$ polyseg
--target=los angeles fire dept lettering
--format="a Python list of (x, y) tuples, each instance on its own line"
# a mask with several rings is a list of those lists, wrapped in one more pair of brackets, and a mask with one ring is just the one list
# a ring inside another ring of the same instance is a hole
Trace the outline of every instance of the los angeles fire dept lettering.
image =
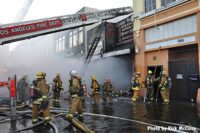
[(57, 27), (61, 27), (63, 24), (61, 19), (57, 19), (53, 20), (48, 20), (43, 22), (39, 22), (30, 24), (25, 24), (17, 26), (10, 27), (4, 28), (0, 28), (0, 38), (7, 37), (11, 36), (24, 34), (27, 33), (35, 32), (37, 31), (49, 29)]
[(11, 32), (13, 33), (18, 32), (26, 31), (35, 29), (35, 26), (33, 25), (28, 25), (30, 26), (25, 26), (14, 28), (13, 28)]

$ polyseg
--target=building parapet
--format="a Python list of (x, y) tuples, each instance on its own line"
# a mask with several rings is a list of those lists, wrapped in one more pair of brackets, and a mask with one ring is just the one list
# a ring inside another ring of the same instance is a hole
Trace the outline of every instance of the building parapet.
[(190, 1), (192, 0), (180, 0), (173, 2), (165, 6), (161, 6), (160, 8), (152, 10), (152, 11), (146, 13), (138, 14), (136, 15), (140, 15), (139, 18), (139, 19), (143, 19), (144, 18), (155, 14), (166, 10), (170, 8), (172, 8), (178, 5), (182, 4), (186, 2)]

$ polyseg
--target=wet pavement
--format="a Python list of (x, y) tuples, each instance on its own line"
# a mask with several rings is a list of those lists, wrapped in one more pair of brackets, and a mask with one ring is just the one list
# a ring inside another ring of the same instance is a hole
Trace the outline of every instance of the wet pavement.
[[(142, 132), (140, 133), (150, 132), (165, 132), (164, 127), (168, 128), (171, 132), (181, 132), (175, 129), (181, 129), (186, 132), (194, 132), (194, 128), (190, 128), (195, 127), (200, 128), (200, 108), (195, 104), (175, 102), (171, 102), (169, 105), (158, 103), (149, 103), (137, 102), (133, 103), (130, 99), (121, 97), (121, 98), (114, 99), (112, 103), (107, 102), (109, 103), (103, 104), (101, 100), (99, 107), (94, 106), (93, 102), (90, 98), (86, 99), (84, 106), (84, 112), (87, 112), (84, 117), (84, 122), (88, 128), (96, 132), (101, 133), (135, 133)], [(31, 119), (27, 117), (21, 117), (16, 121), (11, 122), (10, 120), (4, 122), (0, 122), (0, 132), (3, 133), (12, 132), (32, 125), (31, 123)], [(58, 127), (60, 133), (75, 132), (80, 132), (72, 126), (66, 121), (65, 121), (60, 117), (56, 117), (58, 118), (54, 118), (52, 122)], [(37, 133), (41, 132), (48, 133), (53, 133), (53, 131), (48, 125), (44, 126), (45, 125), (30, 130), (25, 131), (25, 133)], [(68, 101), (63, 99), (62, 100), (61, 105), (60, 103), (61, 108), (68, 109)], [(0, 116), (0, 121), (6, 118), (5, 116)], [(182, 125), (189, 125), (190, 127), (184, 128), (186, 127)], [(157, 129), (153, 128), (157, 125)]]

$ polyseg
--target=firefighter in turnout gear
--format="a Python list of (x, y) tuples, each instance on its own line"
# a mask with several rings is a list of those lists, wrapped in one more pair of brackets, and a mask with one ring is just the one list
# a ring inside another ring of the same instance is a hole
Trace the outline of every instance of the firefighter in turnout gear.
[(99, 105), (100, 93), (99, 95), (100, 90), (100, 86), (97, 80), (96, 81), (96, 76), (92, 75), (94, 76), (91, 76), (91, 84), (92, 92), (92, 96), (94, 99), (95, 105), (99, 106), (97, 105)]
[(145, 79), (145, 87), (147, 88), (146, 97), (147, 101), (153, 101), (154, 99), (154, 79), (153, 72), (150, 70), (148, 70), (148, 74), (146, 78)]
[(43, 72), (38, 72), (36, 75), (37, 79), (33, 81), (34, 87), (35, 85), (34, 92), (33, 102), (32, 113), (32, 121), (33, 123), (37, 123), (38, 121), (38, 115), (41, 110), (43, 112), (43, 116), (45, 120), (45, 122), (47, 122), (51, 121), (51, 117), (49, 115), (49, 101), (48, 97), (49, 87), (46, 83), (45, 78), (46, 74)]
[(102, 96), (103, 94), (102, 98), (105, 104), (107, 101), (107, 96), (109, 99), (111, 103), (112, 101), (113, 87), (113, 86), (110, 79), (106, 79), (106, 80), (102, 87), (103, 91), (102, 89)]
[(162, 71), (162, 74), (160, 78), (160, 82), (158, 87), (159, 87), (161, 95), (164, 101), (164, 103), (169, 103), (169, 90), (171, 87), (171, 78), (169, 78), (166, 71)]
[(76, 71), (75, 72), (74, 70), (70, 72), (71, 77), (69, 81), (69, 89), (71, 97), (72, 101), (71, 99), (70, 109), (69, 113), (66, 115), (66, 119), (70, 121), (72, 120), (77, 110), (79, 115), (78, 118), (78, 119), (82, 121), (83, 119), (82, 103), (82, 96), (84, 95), (84, 91), (82, 89), (81, 84), (81, 80)]
[(17, 83), (17, 95), (18, 93), (17, 98), (17, 102), (22, 103), (26, 101), (28, 99), (27, 96), (28, 87), (26, 86), (28, 86), (27, 79), (27, 75), (24, 75)]
[(60, 92), (63, 91), (62, 81), (60, 75), (60, 73), (58, 73), (54, 79), (53, 82), (54, 82), (53, 91), (53, 101), (59, 103), (60, 96)]
[(132, 79), (131, 83), (132, 81), (132, 89), (134, 93), (132, 99), (134, 101), (136, 101), (139, 95), (140, 90), (140, 86), (139, 79), (141, 76), (140, 72), (137, 72)]

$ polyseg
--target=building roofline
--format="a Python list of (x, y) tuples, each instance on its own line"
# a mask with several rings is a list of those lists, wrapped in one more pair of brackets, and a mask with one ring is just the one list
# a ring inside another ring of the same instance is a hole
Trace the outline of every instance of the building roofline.
[(76, 12), (76, 14), (81, 13), (86, 13), (86, 11), (81, 12), (83, 11), (80, 10), (89, 9), (97, 11), (100, 10), (95, 8), (85, 6), (83, 7)]
[(157, 9), (155, 9), (149, 12), (140, 14), (141, 15), (136, 14), (139, 16), (139, 19), (142, 19), (153, 15), (164, 11), (177, 6), (187, 2), (190, 2), (192, 0), (178, 0), (180, 1), (176, 1), (169, 4), (165, 6), (163, 6)]

